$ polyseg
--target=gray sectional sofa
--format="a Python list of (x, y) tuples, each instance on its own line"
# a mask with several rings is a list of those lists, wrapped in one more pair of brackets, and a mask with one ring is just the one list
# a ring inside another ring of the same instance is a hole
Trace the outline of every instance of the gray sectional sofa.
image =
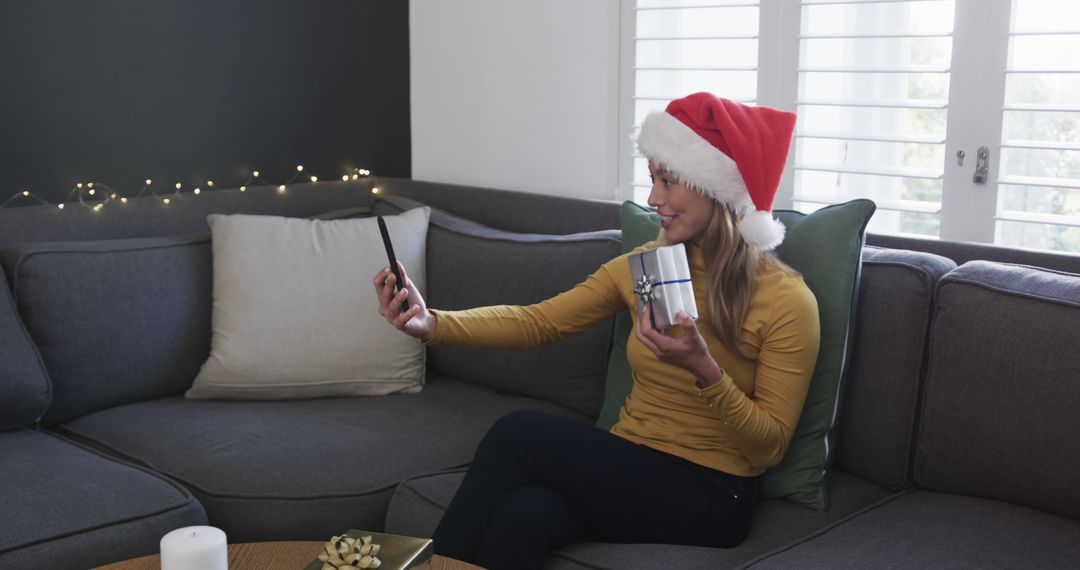
[[(612, 332), (611, 322), (536, 352), (498, 352), (452, 347), (429, 348), (427, 385), (420, 394), (282, 402), (185, 400), (183, 394), (209, 352), (212, 272), (206, 214), (216, 212), (334, 218), (400, 211), (422, 203), (433, 207), (427, 252), (428, 304), (449, 309), (496, 303), (530, 303), (570, 287), (621, 250), (618, 204), (383, 178), (382, 197), (373, 204), (366, 185), (340, 182), (292, 186), (283, 194), (267, 188), (210, 192), (163, 206), (153, 198), (105, 209), (37, 207), (0, 210), (0, 346), (0, 568), (84, 568), (155, 552), (159, 538), (174, 527), (208, 523), (225, 529), (231, 542), (289, 539), (323, 540), (347, 527), (429, 536), (448, 503), (480, 438), (495, 419), (512, 409), (537, 408), (592, 422), (600, 409)], [(731, 550), (659, 545), (579, 544), (551, 556), (550, 568), (909, 567), (939, 566), (1080, 567), (1080, 257), (870, 235), (864, 256), (851, 365), (843, 394), (827, 511), (813, 511), (778, 499), (761, 502), (747, 541)]]

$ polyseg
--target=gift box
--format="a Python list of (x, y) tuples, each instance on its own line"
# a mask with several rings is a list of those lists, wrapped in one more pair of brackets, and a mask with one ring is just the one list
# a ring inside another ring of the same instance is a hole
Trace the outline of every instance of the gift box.
[(687, 255), (683, 244), (659, 247), (628, 256), (634, 281), (634, 292), (637, 298), (637, 307), (639, 314), (647, 303), (652, 306), (652, 315), (654, 328), (663, 329), (678, 324), (675, 315), (681, 311), (697, 321), (698, 315)]

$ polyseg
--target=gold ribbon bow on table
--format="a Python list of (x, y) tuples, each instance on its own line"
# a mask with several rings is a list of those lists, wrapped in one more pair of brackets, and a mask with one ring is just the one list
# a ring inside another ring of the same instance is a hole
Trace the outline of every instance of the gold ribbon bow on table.
[(381, 561), (376, 556), (380, 549), (380, 545), (372, 543), (372, 536), (363, 536), (357, 539), (344, 535), (332, 537), (330, 541), (323, 547), (325, 551), (318, 556), (319, 560), (323, 562), (322, 570), (349, 570), (376, 569), (380, 567)]

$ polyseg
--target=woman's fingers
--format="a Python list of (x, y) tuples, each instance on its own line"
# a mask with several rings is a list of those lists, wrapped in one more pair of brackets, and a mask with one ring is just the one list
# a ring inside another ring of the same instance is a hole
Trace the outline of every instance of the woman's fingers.
[(400, 313), (392, 322), (394, 327), (403, 330), (408, 322), (419, 313), (421, 307), (418, 305), (413, 305), (410, 309), (403, 313)]

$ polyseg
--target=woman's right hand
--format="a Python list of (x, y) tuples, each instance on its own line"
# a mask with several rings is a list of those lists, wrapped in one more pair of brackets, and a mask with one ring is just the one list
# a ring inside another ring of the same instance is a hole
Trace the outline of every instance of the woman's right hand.
[[(395, 293), (396, 278), (390, 268), (386, 267), (379, 271), (374, 278), (373, 282), (379, 302), (378, 312), (389, 323), (399, 330), (423, 341), (429, 340), (434, 336), (437, 318), (427, 308), (423, 299), (408, 276), (403, 265), (399, 261), (398, 266), (405, 284), (403, 289)], [(401, 312), (402, 303), (407, 299), (409, 303), (409, 310)]]

